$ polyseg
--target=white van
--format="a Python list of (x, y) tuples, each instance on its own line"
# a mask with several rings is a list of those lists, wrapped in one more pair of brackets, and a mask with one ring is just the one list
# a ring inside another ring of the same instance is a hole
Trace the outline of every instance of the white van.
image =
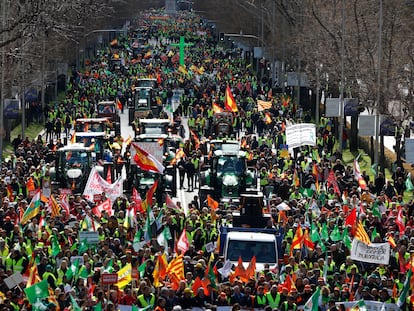
[(223, 249), (223, 255), (225, 260), (230, 260), (233, 264), (237, 265), (239, 257), (243, 259), (243, 264), (246, 268), (253, 256), (256, 256), (256, 271), (259, 272), (264, 270), (264, 265), (269, 264), (271, 270), (278, 264), (278, 246), (276, 234), (250, 231), (236, 231), (238, 228), (233, 228), (234, 231), (227, 232)]

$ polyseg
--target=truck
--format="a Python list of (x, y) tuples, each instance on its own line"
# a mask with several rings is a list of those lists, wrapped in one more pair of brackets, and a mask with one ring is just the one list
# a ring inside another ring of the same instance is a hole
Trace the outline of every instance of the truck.
[(231, 201), (235, 203), (239, 202), (241, 194), (245, 193), (249, 193), (253, 194), (258, 193), (257, 173), (256, 168), (247, 166), (246, 157), (247, 155), (245, 151), (241, 150), (238, 143), (222, 140), (216, 140), (211, 149), (208, 156), (204, 160), (204, 164), (200, 172), (199, 197), (202, 202), (210, 195), (215, 200), (225, 202)]
[(278, 266), (279, 258), (283, 258), (283, 254), (281, 253), (283, 236), (277, 229), (264, 229), (265, 225), (271, 220), (271, 215), (263, 212), (263, 194), (257, 195), (243, 195), (241, 202), (241, 210), (233, 212), (233, 227), (220, 226), (220, 245), (219, 254), (223, 256), (225, 261), (229, 260), (232, 264), (237, 265), (239, 257), (242, 259), (245, 269), (254, 255), (256, 258), (256, 271), (263, 271), (266, 263), (272, 271)]
[[(92, 152), (90, 149), (82, 144), (75, 143), (64, 147), (57, 149), (54, 165), (50, 169), (50, 174), (53, 186), (60, 188), (65, 188), (70, 189), (75, 193), (83, 191), (93, 165)], [(103, 175), (103, 167), (98, 165), (96, 167), (99, 174)]]
[(136, 87), (134, 88), (132, 105), (128, 107), (129, 119), (129, 125), (136, 120), (142, 118), (146, 118), (151, 115), (156, 118), (159, 114), (159, 110), (154, 91), (151, 87)]

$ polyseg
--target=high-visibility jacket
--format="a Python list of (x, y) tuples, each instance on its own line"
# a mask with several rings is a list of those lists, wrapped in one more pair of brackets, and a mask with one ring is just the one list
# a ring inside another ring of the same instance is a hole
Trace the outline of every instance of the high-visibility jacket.
[(141, 306), (142, 307), (144, 308), (149, 306), (150, 304), (152, 309), (153, 308), (155, 304), (155, 296), (152, 292), (149, 297), (145, 297), (144, 294), (139, 295), (137, 299)]
[(271, 292), (268, 292), (266, 295), (267, 301), (269, 306), (273, 309), (279, 308), (280, 300), (280, 293), (277, 292), (275, 297), (274, 298)]

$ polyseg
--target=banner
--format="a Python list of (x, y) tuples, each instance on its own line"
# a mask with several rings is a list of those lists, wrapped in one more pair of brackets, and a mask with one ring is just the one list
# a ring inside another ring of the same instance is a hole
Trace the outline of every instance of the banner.
[(113, 203), (119, 196), (123, 195), (123, 185), (121, 177), (117, 179), (114, 183), (110, 184), (103, 179), (96, 170), (94, 166), (91, 171), (83, 194), (87, 200), (92, 201), (95, 194), (102, 194), (104, 191), (106, 195)]
[[(380, 311), (384, 310), (391, 311), (399, 311), (400, 309), (396, 304), (379, 302), (378, 301), (364, 300), (364, 304), (365, 304), (367, 310), (374, 311)], [(350, 302), (336, 302), (335, 305), (337, 306), (344, 305), (345, 309), (347, 310), (353, 308), (357, 303), (357, 301), (354, 301)], [(298, 308), (300, 311), (299, 307)]]
[(286, 127), (286, 143), (289, 147), (291, 149), (305, 145), (309, 145), (314, 146), (316, 145), (316, 128), (315, 124), (307, 123), (301, 123), (293, 125)]
[(357, 260), (363, 262), (388, 265), (390, 257), (390, 243), (372, 243), (368, 245), (358, 239), (354, 239), (352, 243), (351, 255), (350, 256), (352, 260)]

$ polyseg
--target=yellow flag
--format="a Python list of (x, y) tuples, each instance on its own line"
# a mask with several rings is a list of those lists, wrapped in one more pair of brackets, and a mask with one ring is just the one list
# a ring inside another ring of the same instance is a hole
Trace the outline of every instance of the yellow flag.
[(130, 263), (126, 264), (121, 270), (118, 271), (118, 281), (115, 285), (119, 287), (118, 288), (122, 289), (129, 284), (132, 280), (132, 267)]

